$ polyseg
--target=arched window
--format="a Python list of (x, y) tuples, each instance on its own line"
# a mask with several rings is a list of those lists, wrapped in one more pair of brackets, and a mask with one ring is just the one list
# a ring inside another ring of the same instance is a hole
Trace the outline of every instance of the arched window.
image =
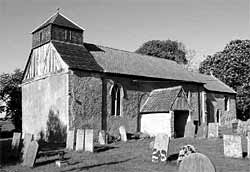
[(118, 84), (114, 84), (114, 85), (111, 91), (111, 115), (114, 116), (121, 116), (122, 112), (122, 104), (123, 94), (123, 90), (122, 86)]

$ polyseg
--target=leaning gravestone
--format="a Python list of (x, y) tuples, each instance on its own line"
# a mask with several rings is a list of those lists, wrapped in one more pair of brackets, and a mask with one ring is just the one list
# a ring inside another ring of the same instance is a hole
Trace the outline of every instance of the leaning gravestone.
[(79, 129), (77, 130), (76, 143), (76, 151), (84, 150), (84, 146), (85, 134), (84, 129)]
[(189, 137), (194, 138), (195, 134), (195, 126), (192, 121), (188, 121), (190, 122), (187, 122), (185, 128), (184, 137)]
[(104, 130), (100, 130), (102, 131), (99, 131), (98, 140), (100, 145), (105, 145), (106, 135), (105, 131)]
[(161, 161), (163, 162), (167, 160), (168, 150), (169, 146), (169, 142), (170, 140), (168, 135), (164, 134), (160, 134), (156, 135), (154, 143), (153, 151), (152, 156), (152, 162), (157, 162)]
[(69, 130), (67, 134), (66, 148), (70, 150), (74, 150), (75, 136), (75, 130)]
[(23, 160), (24, 158), (24, 157), (27, 152), (28, 147), (31, 142), (33, 138), (33, 135), (29, 133), (25, 133), (24, 137), (23, 146)]
[(85, 129), (85, 151), (93, 152), (94, 150), (93, 142), (94, 138), (93, 129)]
[(183, 160), (180, 164), (179, 168), (179, 172), (214, 172), (216, 171), (214, 166), (207, 156), (204, 155), (200, 153), (193, 153), (191, 154), (185, 158)]
[(228, 157), (238, 158), (242, 158), (242, 149), (241, 138), (240, 136), (232, 135), (223, 135), (224, 151), (224, 155)]
[(247, 156), (250, 160), (250, 132), (248, 132), (247, 141)]
[(208, 133), (207, 128), (207, 127), (206, 123), (202, 123), (198, 128), (197, 137), (200, 138), (206, 138), (207, 136), (207, 131)]
[(119, 129), (119, 131), (121, 138), (122, 141), (127, 142), (127, 138), (126, 131), (124, 126), (120, 126)]
[(219, 127), (218, 123), (209, 123), (208, 126), (208, 138), (218, 137), (219, 135)]
[(38, 145), (37, 141), (32, 141), (29, 145), (26, 153), (24, 157), (23, 166), (33, 167), (34, 166), (37, 154), (39, 145)]
[(12, 140), (11, 148), (13, 152), (15, 155), (16, 156), (18, 152), (20, 144), (21, 137), (21, 133), (14, 132)]

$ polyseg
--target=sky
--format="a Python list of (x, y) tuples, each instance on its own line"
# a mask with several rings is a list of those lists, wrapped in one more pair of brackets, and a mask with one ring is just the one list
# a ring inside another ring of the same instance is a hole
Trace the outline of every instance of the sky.
[(36, 28), (52, 15), (60, 8), (60, 12), (85, 29), (83, 41), (129, 51), (134, 51), (138, 48), (145, 42), (149, 40), (176, 40), (184, 43), (187, 49), (195, 50), (197, 59), (210, 55), (222, 50), (230, 40), (239, 39), (250, 39), (250, 6), (249, 0), (0, 0), (0, 73), (12, 72), (17, 68), (24, 69), (26, 63), (31, 49), (32, 30)]

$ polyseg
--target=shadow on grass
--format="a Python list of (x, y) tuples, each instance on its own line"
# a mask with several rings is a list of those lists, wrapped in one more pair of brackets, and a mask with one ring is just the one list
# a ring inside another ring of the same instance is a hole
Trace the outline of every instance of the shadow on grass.
[(131, 158), (127, 159), (119, 161), (111, 162), (107, 162), (99, 164), (92, 165), (80, 167), (69, 169), (61, 172), (68, 172), (76, 170), (78, 171), (89, 170), (91, 168), (102, 166), (107, 165), (111, 165), (123, 163), (129, 161), (133, 159), (136, 159), (134, 158)]
[[(59, 160), (58, 156), (57, 158), (55, 158), (48, 160), (35, 163), (35, 167), (37, 167), (49, 164), (53, 163), (57, 160)], [(67, 160), (71, 158), (66, 158), (63, 160)]]
[(109, 146), (103, 145), (101, 146), (95, 146), (94, 148), (94, 152), (98, 153), (101, 152), (105, 152), (105, 151), (118, 148), (119, 147)]

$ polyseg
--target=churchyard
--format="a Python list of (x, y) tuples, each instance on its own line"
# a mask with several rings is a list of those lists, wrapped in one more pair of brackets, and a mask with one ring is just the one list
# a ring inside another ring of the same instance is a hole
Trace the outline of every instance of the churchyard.
[[(66, 172), (89, 171), (157, 171), (161, 172), (162, 171), (177, 172), (182, 165), (177, 166), (177, 159), (180, 148), (185, 145), (193, 145), (197, 152), (211, 161), (212, 166), (216, 167), (216, 171), (222, 172), (239, 171), (250, 171), (250, 162), (247, 145), (250, 141), (247, 137), (224, 135), (224, 138), (220, 137), (212, 137), (206, 138), (198, 137), (194, 138), (190, 137), (180, 138), (168, 140), (164, 135), (156, 138), (132, 139), (122, 138), (122, 140), (111, 144), (100, 144), (88, 144), (93, 142), (92, 138), (93, 132), (92, 130), (79, 130), (76, 132), (76, 144), (72, 145), (68, 139), (67, 144), (67, 149), (64, 149), (65, 145), (41, 146), (38, 151), (38, 146), (36, 141), (30, 142), (31, 138), (29, 134), (23, 141), (32, 143), (27, 147), (24, 146), (24, 151), (27, 157), (23, 157), (24, 161), (22, 162), (11, 161), (12, 159), (7, 156), (12, 152), (16, 153), (17, 151), (15, 147), (19, 143), (18, 138), (20, 138), (20, 134), (15, 134), (13, 139), (2, 139), (0, 143), (2, 165), (1, 166), (1, 172), (8, 171), (16, 171), (20, 172), (33, 171), (37, 172), (42, 171), (61, 171)], [(153, 147), (160, 149), (165, 148), (167, 156), (162, 156), (160, 161), (160, 159), (153, 162)], [(85, 136), (89, 139), (79, 139), (83, 137), (81, 133), (86, 133)], [(190, 164), (189, 160), (184, 163), (184, 159), (182, 164)], [(63, 155), (63, 161), (57, 161), (61, 159)], [(124, 129), (120, 129), (122, 134)], [(35, 159), (35, 163), (31, 161)], [(99, 140), (101, 137), (99, 134)], [(79, 140), (85, 140), (82, 142)], [(83, 151), (84, 149), (89, 151)]]

